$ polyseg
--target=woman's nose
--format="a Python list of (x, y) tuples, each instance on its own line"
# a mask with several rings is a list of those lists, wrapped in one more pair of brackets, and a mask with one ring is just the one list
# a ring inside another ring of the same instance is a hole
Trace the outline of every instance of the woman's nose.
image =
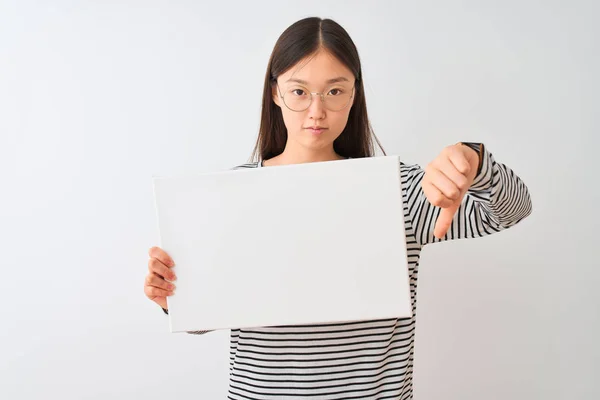
[(312, 93), (312, 100), (311, 104), (309, 108), (309, 117), (315, 119), (324, 119), (325, 109), (323, 99), (321, 94)]

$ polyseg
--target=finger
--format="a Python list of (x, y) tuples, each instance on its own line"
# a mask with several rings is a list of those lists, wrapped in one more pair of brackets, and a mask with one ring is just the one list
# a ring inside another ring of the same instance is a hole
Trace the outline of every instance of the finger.
[(151, 258), (155, 258), (159, 260), (165, 265), (169, 267), (173, 267), (174, 263), (170, 256), (163, 250), (161, 248), (154, 246), (156, 247), (152, 247), (149, 251), (149, 255)]
[(463, 194), (468, 190), (469, 186), (469, 181), (467, 176), (463, 174), (451, 160), (449, 155), (449, 157), (440, 157), (434, 161), (434, 168), (442, 172), (447, 178), (451, 180), (453, 184), (457, 187), (461, 194)]
[(438, 189), (445, 197), (454, 201), (460, 198), (461, 192), (455, 183), (451, 180), (442, 172), (434, 166), (429, 168), (427, 172), (428, 178), (430, 183)]
[(162, 263), (162, 262), (155, 258), (150, 258), (148, 262), (148, 267), (150, 271), (159, 275), (163, 277), (164, 279), (172, 281), (176, 280), (176, 276), (173, 271)]
[(434, 228), (434, 236), (441, 240), (445, 236), (451, 226), (454, 216), (460, 205), (459, 203), (446, 208), (442, 208)]
[(166, 281), (160, 276), (153, 272), (149, 273), (146, 279), (145, 285), (160, 288), (169, 291), (174, 291), (176, 287), (174, 284)]
[(144, 286), (144, 291), (147, 297), (153, 300), (157, 297), (166, 297), (171, 296), (174, 294), (173, 292), (150, 286)]
[(448, 207), (454, 203), (454, 201), (448, 198), (436, 187), (427, 179), (424, 178), (422, 186), (424, 194), (429, 202), (433, 205), (439, 207)]
[[(462, 145), (457, 146), (453, 146), (449, 149), (448, 154), (448, 158), (450, 161), (460, 173), (466, 177), (471, 177), (474, 171), (471, 164), (471, 160), (465, 155), (464, 150)], [(467, 149), (473, 152), (477, 157), (477, 154), (471, 149), (467, 147)]]

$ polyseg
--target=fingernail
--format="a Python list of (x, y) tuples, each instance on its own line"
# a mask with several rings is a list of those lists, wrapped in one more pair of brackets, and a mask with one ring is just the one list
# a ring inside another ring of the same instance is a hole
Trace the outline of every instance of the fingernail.
[(175, 285), (171, 284), (168, 285), (169, 290), (173, 290), (175, 289)]

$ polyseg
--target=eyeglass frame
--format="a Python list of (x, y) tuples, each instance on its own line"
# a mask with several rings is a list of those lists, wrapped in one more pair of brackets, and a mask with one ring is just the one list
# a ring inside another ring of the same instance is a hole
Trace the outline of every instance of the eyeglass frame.
[(281, 93), (279, 84), (276, 80), (275, 83), (277, 86), (278, 92), (284, 104), (290, 111), (295, 112), (302, 112), (308, 110), (312, 104), (313, 99), (313, 95), (318, 95), (321, 99), (323, 105), (327, 110), (335, 112), (340, 111), (346, 108), (351, 103), (353, 98), (354, 98), (356, 83), (353, 84), (351, 95), (347, 104), (346, 104), (341, 108), (337, 110), (332, 110), (327, 107), (325, 101), (323, 92), (308, 92), (310, 95), (310, 102), (308, 106), (304, 109), (300, 110), (294, 110), (289, 107), (286, 103), (284, 97)]

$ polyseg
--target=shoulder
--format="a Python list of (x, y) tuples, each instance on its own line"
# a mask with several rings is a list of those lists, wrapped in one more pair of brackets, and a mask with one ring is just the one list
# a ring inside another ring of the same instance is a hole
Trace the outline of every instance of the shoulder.
[(251, 162), (249, 163), (241, 164), (236, 166), (232, 168), (232, 170), (236, 170), (252, 168), (256, 168), (260, 165), (259, 164), (258, 162)]
[[(417, 164), (408, 164), (400, 161), (400, 168), (402, 176), (413, 176), (418, 173), (423, 171), (421, 167)], [(246, 163), (238, 165), (232, 168), (232, 170), (255, 168), (259, 167), (259, 162), (249, 162), (251, 163)]]

